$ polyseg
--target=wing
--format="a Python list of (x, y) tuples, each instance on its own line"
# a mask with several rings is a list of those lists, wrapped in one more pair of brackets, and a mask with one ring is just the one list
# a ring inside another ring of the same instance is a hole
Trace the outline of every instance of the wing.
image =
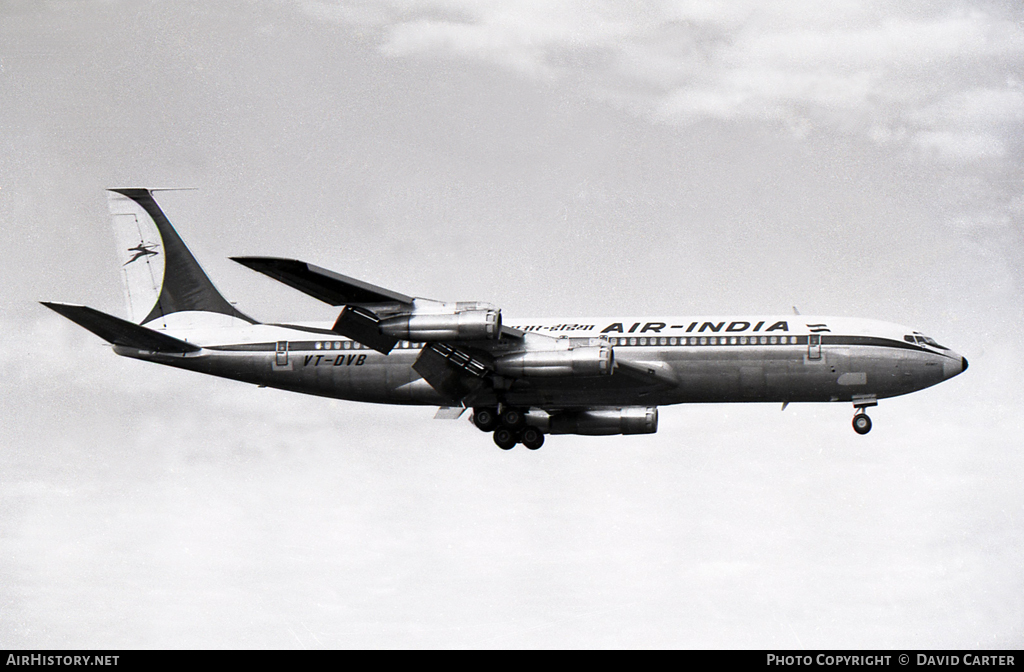
[(547, 380), (555, 384), (578, 378), (596, 379), (618, 373), (611, 385), (646, 388), (679, 384), (670, 368), (663, 363), (624, 363), (617, 367), (607, 338), (560, 338), (503, 327), (500, 312), (493, 304), (478, 302), (442, 302), (409, 296), (297, 260), (266, 257), (232, 257), (236, 261), (329, 304), (343, 307), (331, 330), (387, 355), (399, 340), (425, 343), (413, 368), (425, 380), (454, 403), (468, 403), (514, 389), (543, 389)]
[(302, 261), (269, 257), (232, 257), (231, 259), (249, 268), (262, 273), (330, 305), (337, 306), (356, 304), (384, 304), (393, 303), (411, 307), (414, 299), (408, 296), (352, 278)]

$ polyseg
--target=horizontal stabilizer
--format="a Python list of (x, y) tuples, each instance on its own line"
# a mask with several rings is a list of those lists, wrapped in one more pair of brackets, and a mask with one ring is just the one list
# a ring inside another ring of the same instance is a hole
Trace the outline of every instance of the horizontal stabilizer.
[(149, 351), (179, 354), (199, 351), (200, 347), (85, 306), (79, 306), (46, 302), (42, 304), (83, 327), (112, 344)]
[(275, 279), (315, 298), (331, 305), (398, 303), (411, 306), (413, 298), (297, 260), (267, 257), (231, 257), (232, 260)]

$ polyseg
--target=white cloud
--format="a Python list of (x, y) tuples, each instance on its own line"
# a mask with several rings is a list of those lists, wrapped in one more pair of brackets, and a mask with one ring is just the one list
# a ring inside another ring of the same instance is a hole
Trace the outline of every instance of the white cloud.
[[(1005, 123), (1021, 123), (1021, 93), (1010, 80), (1024, 54), (1024, 26), (1013, 16), (1020, 10), (965, 10), (962, 2), (937, 3), (923, 9), (867, 3), (751, 2), (472, 2), (468, 0), (426, 0), (384, 3), (372, 7), (344, 2), (309, 2), (304, 6), (317, 16), (365, 26), (375, 19), (382, 50), (389, 55), (444, 54), (490, 61), (527, 76), (579, 82), (594, 95), (619, 102), (644, 115), (683, 123), (702, 118), (771, 119), (796, 127), (837, 128), (887, 142), (913, 137), (909, 147), (970, 160), (1002, 153), (1007, 129), (991, 127), (994, 115)], [(998, 80), (978, 89), (979, 71)]]
[(996, 158), (1001, 157), (1005, 152), (1005, 148), (1000, 139), (990, 134), (980, 133), (941, 131), (923, 131), (915, 136), (914, 140), (923, 149), (934, 153), (941, 158), (950, 160)]

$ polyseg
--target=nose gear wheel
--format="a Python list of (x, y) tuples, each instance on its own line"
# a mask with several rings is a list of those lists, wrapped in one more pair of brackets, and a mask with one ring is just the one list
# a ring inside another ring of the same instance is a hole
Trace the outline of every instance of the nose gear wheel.
[(861, 435), (867, 434), (872, 429), (872, 423), (869, 417), (862, 412), (855, 414), (852, 422), (854, 430)]

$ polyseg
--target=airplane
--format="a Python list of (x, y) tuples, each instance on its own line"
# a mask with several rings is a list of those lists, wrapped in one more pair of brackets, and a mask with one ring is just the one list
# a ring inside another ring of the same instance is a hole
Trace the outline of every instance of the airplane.
[(272, 388), (361, 402), (438, 406), (437, 418), (458, 418), (471, 407), (471, 421), (505, 451), (519, 444), (536, 451), (549, 434), (606, 435), (650, 434), (658, 430), (658, 406), (686, 403), (776, 402), (853, 402), (853, 430), (864, 436), (873, 426), (865, 411), (883, 399), (922, 390), (966, 371), (968, 360), (915, 329), (876, 320), (801, 315), (572, 318), (518, 319), (507, 325), (498, 306), (478, 301), (445, 302), (409, 296), (297, 260), (271, 257), (232, 257), (234, 261), (339, 309), (338, 318), (328, 323), (262, 323), (238, 310), (219, 293), (160, 208), (149, 188), (108, 189), (108, 207), (118, 242), (129, 320), (121, 319), (86, 306), (41, 302), (111, 344), (115, 354)]

